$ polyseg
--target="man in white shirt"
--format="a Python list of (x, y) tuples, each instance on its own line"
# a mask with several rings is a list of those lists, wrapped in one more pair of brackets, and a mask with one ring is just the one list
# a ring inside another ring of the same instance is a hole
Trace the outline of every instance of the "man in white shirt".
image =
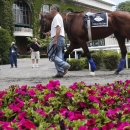
[[(63, 20), (60, 14), (59, 13), (59, 5), (55, 4), (51, 6), (51, 12), (54, 17), (52, 22), (51, 25), (51, 31), (46, 33), (47, 36), (51, 35), (52, 39), (51, 44), (50, 42), (49, 50), (50, 50), (48, 54), (49, 58), (55, 63), (55, 66), (57, 70), (57, 74), (54, 76), (51, 77), (56, 78), (60, 78), (64, 76), (68, 71), (68, 70), (70, 67), (70, 65), (66, 62), (63, 60), (63, 50), (65, 46), (65, 40), (64, 27)], [(53, 49), (51, 49), (52, 47), (53, 45)], [(57, 51), (54, 51), (55, 50)]]

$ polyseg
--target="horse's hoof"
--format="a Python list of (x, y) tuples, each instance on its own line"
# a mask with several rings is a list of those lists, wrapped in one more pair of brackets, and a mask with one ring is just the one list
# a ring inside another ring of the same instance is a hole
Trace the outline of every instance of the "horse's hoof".
[(114, 74), (117, 75), (120, 73), (117, 71), (116, 70)]
[(95, 72), (90, 72), (89, 76), (90, 75), (91, 76), (95, 76)]

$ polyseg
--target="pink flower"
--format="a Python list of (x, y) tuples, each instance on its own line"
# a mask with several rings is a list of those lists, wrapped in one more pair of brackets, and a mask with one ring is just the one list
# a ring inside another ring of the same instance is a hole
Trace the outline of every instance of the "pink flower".
[(75, 91), (78, 87), (77, 84), (77, 82), (76, 82), (72, 85), (68, 87)]
[(36, 112), (43, 116), (43, 117), (47, 115), (42, 109), (37, 109)]
[(25, 119), (27, 120), (23, 119), (18, 123), (18, 125), (20, 128), (25, 127), (25, 129), (34, 130), (36, 130), (36, 128), (35, 124), (31, 122), (32, 121)]
[(105, 100), (105, 102), (107, 105), (111, 105), (114, 104), (114, 99), (110, 98), (109, 98)]
[(88, 130), (87, 127), (83, 126), (80, 126), (78, 130)]
[(12, 128), (11, 127), (10, 125), (12, 124), (9, 122), (4, 122), (0, 121), (0, 125), (2, 125), (2, 130), (15, 130)]
[(90, 113), (94, 114), (98, 114), (99, 113), (97, 109), (90, 108), (92, 109), (88, 110), (90, 111)]
[(21, 112), (18, 114), (18, 119), (20, 119), (20, 120), (24, 118), (25, 116), (26, 118), (27, 112), (25, 111)]
[(26, 95), (27, 93), (27, 85), (23, 85), (25, 86), (21, 86), (21, 88), (19, 87), (16, 88), (15, 93), (18, 93), (22, 95)]
[(94, 126), (96, 123), (95, 119), (90, 119), (88, 120), (86, 125), (89, 127), (90, 126)]
[(75, 111), (73, 120), (78, 120), (81, 119), (79, 120), (85, 119), (85, 116), (80, 113), (76, 113)]
[(28, 89), (28, 94), (32, 97), (33, 97), (37, 94), (36, 93), (33, 89), (29, 90)]
[(110, 91), (109, 90), (108, 95), (112, 97), (112, 96), (116, 96), (118, 94), (114, 93), (116, 92)]
[(30, 105), (32, 103), (37, 103), (38, 99), (39, 98), (34, 97), (33, 98), (29, 100)]
[(18, 105), (10, 104), (11, 105), (7, 106), (15, 112), (19, 112), (18, 113), (22, 110), (18, 107), (16, 106)]
[(70, 98), (75, 96), (70, 92), (66, 92), (65, 95), (65, 96)]
[(107, 123), (105, 123), (107, 124), (103, 126), (102, 129), (103, 130), (110, 130), (114, 128), (115, 127), (113, 123), (111, 122)]
[(93, 90), (89, 90), (87, 91), (89, 95), (93, 95), (97, 92)]
[[(125, 130), (125, 127), (129, 126), (130, 128), (130, 123), (128, 122), (122, 122), (124, 123), (120, 123), (117, 128), (116, 130)], [(128, 127), (128, 129), (128, 130), (130, 129)], [(127, 129), (126, 129), (126, 130), (127, 130)]]
[(4, 111), (3, 113), (0, 109), (0, 120), (4, 115)]
[(53, 93), (49, 93), (45, 95), (44, 98), (46, 100), (47, 100), (52, 97), (55, 97), (55, 94)]
[(0, 108), (2, 105), (2, 100), (0, 100)]
[(46, 87), (41, 84), (37, 84), (36, 87), (38, 90), (43, 91), (41, 90), (46, 89)]
[(86, 108), (87, 106), (88, 105), (84, 102), (79, 102), (77, 103), (81, 106), (79, 107)]
[(5, 95), (8, 93), (4, 91), (0, 91), (0, 98), (1, 100), (4, 96)]
[(97, 97), (90, 95), (88, 96), (89, 100), (90, 100), (96, 103), (99, 103), (99, 99), (98, 101)]
[(63, 113), (64, 111), (68, 111), (68, 109), (66, 108), (60, 108), (59, 111), (59, 113)]
[(21, 111), (21, 107), (25, 106), (24, 105), (24, 102), (18, 98), (16, 97), (15, 96), (15, 101), (11, 104), (9, 106), (7, 106), (15, 112), (20, 112)]
[(48, 84), (46, 86), (49, 90), (53, 90), (58, 88), (60, 85), (60, 84), (59, 80), (50, 80)]
[(74, 119), (74, 112), (70, 111), (63, 111), (63, 113), (61, 113), (63, 117), (64, 116), (66, 119), (67, 117), (70, 121)]

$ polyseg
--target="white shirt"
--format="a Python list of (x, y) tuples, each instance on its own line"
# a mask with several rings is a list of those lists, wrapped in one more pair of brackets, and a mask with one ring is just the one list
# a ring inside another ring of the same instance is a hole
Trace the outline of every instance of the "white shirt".
[(56, 15), (53, 19), (52, 23), (51, 24), (51, 37), (57, 36), (56, 35), (56, 28), (58, 25), (61, 29), (60, 34), (61, 36), (65, 36), (64, 31), (64, 27), (63, 20), (60, 14), (59, 13), (57, 14)]

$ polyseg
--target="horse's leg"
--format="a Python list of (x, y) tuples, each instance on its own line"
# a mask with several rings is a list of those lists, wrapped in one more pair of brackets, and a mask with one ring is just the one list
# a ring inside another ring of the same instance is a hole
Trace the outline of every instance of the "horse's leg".
[(121, 52), (121, 56), (122, 56), (120, 60), (120, 62), (118, 66), (118, 68), (115, 72), (115, 74), (119, 74), (120, 71), (123, 70), (125, 63), (125, 59), (127, 52), (127, 50), (125, 44), (125, 38), (121, 36), (118, 32), (116, 32), (114, 33), (119, 45)]
[(92, 58), (87, 45), (86, 41), (82, 42), (84, 41), (81, 42), (80, 40), (79, 44), (82, 48), (84, 50), (84, 54), (85, 53), (89, 63), (90, 63), (91, 69), (90, 75), (95, 76), (95, 72), (94, 71), (96, 70), (96, 66)]
[(69, 56), (69, 55), (76, 47), (78, 45), (72, 42), (70, 42), (70, 45), (65, 53), (64, 57), (65, 61)]

